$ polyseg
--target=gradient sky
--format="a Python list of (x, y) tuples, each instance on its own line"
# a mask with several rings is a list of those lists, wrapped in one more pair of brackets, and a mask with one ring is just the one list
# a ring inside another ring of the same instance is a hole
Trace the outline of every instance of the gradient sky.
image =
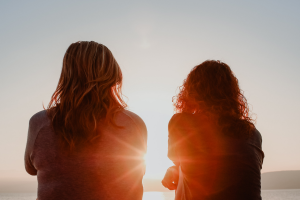
[(266, 154), (262, 172), (282, 170), (300, 170), (300, 130), (299, 126), (300, 118), (300, 11), (300, 1), (230, 1), (153, 1), (55, 1), (15, 1), (0, 1), (0, 84), (0, 170), (7, 175), (13, 172), (19, 172), (25, 176), (23, 159), (28, 127), (28, 121), (32, 115), (43, 109), (42, 105), (47, 105), (56, 87), (61, 69), (63, 55), (70, 44), (80, 40), (95, 41), (104, 44), (112, 51), (124, 74), (123, 92), (128, 98), (129, 109), (142, 117), (148, 127), (148, 140), (147, 171), (146, 178), (161, 178), (165, 170), (172, 164), (167, 158), (167, 124), (173, 114), (172, 99), (189, 72), (193, 67), (208, 59), (217, 59), (229, 64), (239, 80), (240, 85), (257, 119), (256, 125), (263, 138), (263, 150)]

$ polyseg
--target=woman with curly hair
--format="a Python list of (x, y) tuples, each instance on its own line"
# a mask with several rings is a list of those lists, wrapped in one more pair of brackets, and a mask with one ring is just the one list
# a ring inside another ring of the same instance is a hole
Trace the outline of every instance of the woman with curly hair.
[(56, 89), (46, 110), (37, 113), (30, 118), (28, 136), (25, 154), (25, 167), (27, 172), (32, 175), (37, 175), (38, 183), (38, 200), (52, 200), (56, 199), (69, 200), (142, 200), (143, 192), (142, 178), (145, 172), (143, 157), (146, 151), (147, 133), (146, 127), (142, 119), (132, 112), (125, 110), (126, 105), (122, 98), (121, 88), (122, 84), (122, 72), (117, 62), (109, 49), (105, 46), (92, 41), (88, 42), (83, 41), (71, 44), (65, 54), (60, 78)]
[(235, 200), (247, 199), (256, 200), (261, 199), (261, 170), (264, 157), (262, 149), (262, 139), (261, 135), (255, 127), (253, 121), (249, 115), (249, 110), (247, 102), (239, 86), (238, 81), (228, 65), (219, 61), (209, 60), (193, 68), (180, 88), (180, 92), (173, 100), (176, 112), (177, 112), (171, 119), (168, 126), (169, 132), (168, 157), (172, 160), (175, 166), (169, 168), (162, 182), (163, 185), (171, 190), (176, 190), (176, 200), (222, 200), (226, 199)]

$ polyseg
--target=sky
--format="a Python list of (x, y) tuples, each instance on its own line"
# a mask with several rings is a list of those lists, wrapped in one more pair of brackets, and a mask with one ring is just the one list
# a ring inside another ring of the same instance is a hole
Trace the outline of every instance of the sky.
[(300, 133), (299, 129), (300, 115), (300, 38), (300, 1), (269, 1), (212, 1), (167, 1), (161, 0), (141, 1), (65, 1), (61, 0), (43, 1), (10, 1), (0, 1), (0, 95), (0, 175), (12, 176), (17, 173), (19, 177), (31, 178), (25, 173), (23, 160), (29, 120), (32, 115), (46, 107), (57, 85), (61, 70), (64, 53), (70, 44), (77, 41), (94, 41), (104, 44), (111, 50), (120, 66), (124, 76), (123, 91), (130, 110), (139, 115), (147, 125), (148, 133), (148, 152), (146, 158), (147, 167), (146, 178), (162, 178), (165, 171), (172, 163), (167, 157), (167, 130), (168, 122), (174, 113), (172, 105), (172, 97), (176, 95), (180, 86), (192, 68), (208, 59), (220, 60), (228, 64), (236, 75), (256, 121), (256, 127), (262, 134), (265, 157), (262, 172), (286, 170), (300, 170)]

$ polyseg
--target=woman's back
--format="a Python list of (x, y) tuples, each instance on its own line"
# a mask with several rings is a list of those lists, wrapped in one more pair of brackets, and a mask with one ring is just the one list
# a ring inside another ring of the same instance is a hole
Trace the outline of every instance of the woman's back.
[[(188, 199), (261, 199), (260, 194), (260, 172), (264, 155), (261, 149), (261, 134), (254, 128), (251, 137), (248, 139), (237, 138), (225, 135), (218, 127), (213, 119), (197, 114), (180, 113), (173, 116), (169, 124), (169, 147), (168, 156), (175, 164), (180, 165), (182, 172), (181, 182), (178, 187), (183, 187)], [(180, 190), (183, 188), (176, 188)]]
[(121, 126), (121, 128), (108, 123), (100, 123), (99, 128), (99, 137), (95, 141), (81, 149), (68, 152), (61, 149), (60, 137), (54, 131), (45, 110), (34, 115), (30, 121), (27, 145), (25, 155), (25, 164), (27, 172), (33, 175), (37, 174), (38, 182), (38, 200), (59, 199), (70, 199), (74, 200), (79, 199), (106, 199), (104, 200), (115, 199), (130, 200), (134, 199), (141, 200), (143, 193), (142, 178), (144, 174), (145, 170), (143, 159), (146, 149), (147, 132), (146, 127), (141, 118), (129, 111), (124, 110), (117, 113), (114, 118), (116, 125)]
[(162, 182), (164, 186), (170, 189), (177, 189), (176, 194), (176, 199), (185, 199), (189, 200), (208, 199), (212, 200), (227, 199), (252, 199), (261, 199), (260, 190), (260, 172), (262, 165), (264, 155), (261, 149), (261, 145), (262, 141), (260, 133), (255, 129), (254, 122), (249, 113), (249, 107), (242, 90), (240, 89), (238, 80), (228, 65), (220, 61), (208, 60), (194, 67), (183, 82), (179, 92), (173, 100), (176, 113), (169, 122), (169, 143), (168, 156), (179, 169), (179, 181), (177, 185), (176, 167), (171, 167), (167, 172)]

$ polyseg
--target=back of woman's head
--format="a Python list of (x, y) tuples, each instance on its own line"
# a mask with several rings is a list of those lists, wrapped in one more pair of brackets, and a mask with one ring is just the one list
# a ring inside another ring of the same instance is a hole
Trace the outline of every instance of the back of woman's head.
[(249, 135), (253, 127), (252, 119), (249, 116), (249, 109), (247, 101), (239, 87), (238, 80), (233, 73), (228, 65), (219, 61), (208, 60), (193, 68), (181, 87), (179, 93), (174, 100), (174, 104), (176, 112), (200, 113), (212, 116), (217, 116), (217, 122), (220, 126), (223, 132), (228, 135), (242, 136)]
[(122, 73), (118, 64), (109, 49), (105, 46), (92, 41), (90, 42), (83, 41), (71, 44), (67, 50), (63, 59), (63, 65), (58, 85), (50, 101), (47, 111), (48, 115), (51, 119), (54, 130), (61, 138), (64, 143), (71, 148), (81, 145), (99, 136), (99, 131), (97, 131), (100, 121), (111, 123), (115, 125), (113, 120), (115, 113), (127, 107), (122, 98), (121, 88), (122, 84)]

